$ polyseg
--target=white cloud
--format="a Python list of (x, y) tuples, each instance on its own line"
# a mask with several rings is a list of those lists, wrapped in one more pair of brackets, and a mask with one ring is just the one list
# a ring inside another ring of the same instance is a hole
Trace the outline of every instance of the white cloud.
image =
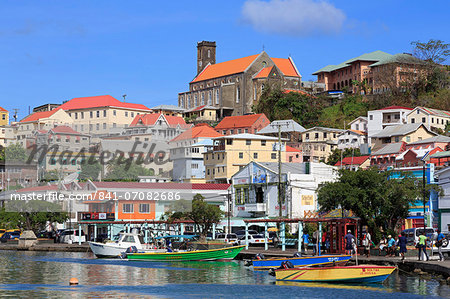
[(344, 12), (326, 1), (320, 0), (272, 0), (268, 1), (254, 0), (247, 0), (244, 4), (242, 10), (242, 16), (245, 22), (253, 26), (256, 31), (294, 36), (307, 36), (319, 34), (331, 35), (338, 33), (341, 29), (346, 18)]

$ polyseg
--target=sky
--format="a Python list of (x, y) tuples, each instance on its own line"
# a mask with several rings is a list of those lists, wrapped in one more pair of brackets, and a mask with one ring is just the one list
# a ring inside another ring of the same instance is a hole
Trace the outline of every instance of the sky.
[(42, 0), (38, 1), (2, 0), (0, 6), (0, 105), (11, 112), (15, 108), (19, 109), (19, 119), (26, 116), (30, 108), (47, 103), (59, 103), (73, 98), (108, 94), (121, 100), (124, 93), (128, 102), (140, 103), (150, 107), (162, 104), (177, 104), (177, 93), (188, 90), (188, 84), (196, 74), (196, 43), (203, 40), (216, 41), (216, 63), (260, 53), (264, 49), (271, 57), (284, 58), (291, 56), (304, 80), (317, 80), (311, 73), (329, 64), (337, 64), (364, 53), (380, 50), (393, 54), (412, 51), (411, 41), (437, 39), (450, 43), (449, 1), (384, 0), (372, 1), (263, 0), (193, 1), (126, 1)]

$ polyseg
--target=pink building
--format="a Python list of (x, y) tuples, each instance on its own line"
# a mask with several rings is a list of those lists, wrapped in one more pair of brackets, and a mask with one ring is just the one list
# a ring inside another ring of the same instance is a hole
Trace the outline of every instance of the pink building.
[(286, 161), (292, 163), (302, 163), (303, 161), (301, 150), (287, 145), (286, 148)]

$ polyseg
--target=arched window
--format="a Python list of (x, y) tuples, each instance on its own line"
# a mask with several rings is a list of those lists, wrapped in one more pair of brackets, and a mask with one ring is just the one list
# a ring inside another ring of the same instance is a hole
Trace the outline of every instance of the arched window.
[(210, 58), (211, 52), (209, 48), (207, 51), (207, 57)]
[(204, 105), (205, 103), (204, 93), (202, 91), (201, 98), (201, 105)]
[(197, 107), (197, 103), (198, 97), (197, 99), (197, 94), (195, 94), (194, 97), (194, 107)]
[(219, 104), (220, 99), (219, 96), (219, 89), (217, 89), (216, 92), (215, 100), (216, 104)]
[(209, 91), (208, 98), (208, 105), (212, 105), (212, 91)]
[(239, 103), (240, 101), (240, 87), (238, 86), (236, 90), (236, 103)]

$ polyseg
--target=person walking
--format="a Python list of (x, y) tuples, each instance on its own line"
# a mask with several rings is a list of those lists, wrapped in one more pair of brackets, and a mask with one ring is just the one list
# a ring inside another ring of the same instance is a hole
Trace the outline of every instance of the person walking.
[(319, 232), (317, 229), (313, 234), (312, 240), (313, 244), (313, 255), (317, 255), (319, 254), (318, 250), (319, 238)]
[(308, 233), (304, 233), (303, 236), (303, 246), (304, 246), (303, 248), (305, 253), (307, 253), (307, 249), (309, 244), (309, 237)]
[(388, 256), (393, 256), (395, 253), (395, 245), (396, 241), (395, 240), (392, 236), (393, 235), (389, 235), (388, 238), (388, 246), (387, 253), (388, 251)]
[(438, 228), (437, 233), (438, 234), (436, 239), (436, 243), (435, 243), (438, 248), (438, 252), (440, 260), (440, 261), (444, 261), (445, 259), (443, 254), (442, 253), (442, 243), (445, 238), (444, 234)]
[(424, 259), (425, 257), (427, 262), (429, 259), (426, 249), (426, 242), (428, 238), (425, 235), (425, 230), (419, 237), (418, 247), (419, 251), (418, 255), (418, 259), (420, 262), (422, 255), (422, 251), (424, 255)]
[(404, 261), (405, 255), (405, 254), (407, 251), (407, 240), (405, 232), (401, 232), (398, 243), (399, 243), (399, 251), (402, 257), (402, 259), (400, 260)]
[(370, 252), (371, 240), (371, 236), (369, 232), (364, 232), (366, 233), (363, 233), (362, 245), (364, 246), (364, 254), (367, 256), (365, 257), (370, 257)]
[(353, 245), (355, 237), (351, 234), (351, 230), (348, 230), (348, 233), (344, 236), (345, 244), (345, 250), (348, 255), (352, 255), (353, 249)]

